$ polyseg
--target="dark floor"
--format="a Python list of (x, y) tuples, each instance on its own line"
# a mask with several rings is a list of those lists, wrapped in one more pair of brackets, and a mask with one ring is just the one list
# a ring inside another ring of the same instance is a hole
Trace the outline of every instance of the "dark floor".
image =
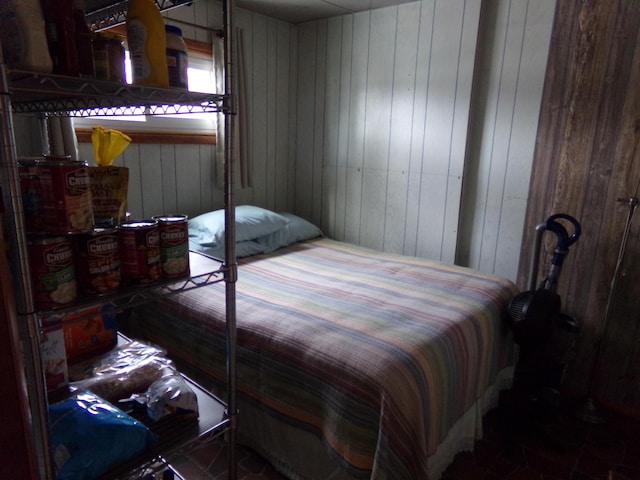
[[(512, 414), (505, 413), (505, 409), (497, 409), (488, 413), (484, 420), (484, 439), (477, 442), (473, 453), (459, 453), (454, 462), (443, 475), (441, 480), (495, 480), (499, 479), (522, 480), (628, 480), (640, 479), (640, 420), (627, 417), (611, 412), (599, 411), (605, 420), (603, 424), (586, 423), (574, 413), (582, 408), (582, 404), (568, 405), (560, 408), (554, 417), (536, 418), (521, 422), (523, 415), (519, 415), (516, 408), (511, 410)], [(226, 480), (226, 452), (222, 441), (214, 441), (193, 451), (172, 463), (186, 480)], [(270, 465), (251, 452), (239, 447), (238, 454), (238, 480), (285, 480)]]

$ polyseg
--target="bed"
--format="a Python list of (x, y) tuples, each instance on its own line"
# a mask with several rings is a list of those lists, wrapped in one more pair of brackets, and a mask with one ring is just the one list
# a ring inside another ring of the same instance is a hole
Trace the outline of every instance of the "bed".
[[(316, 227), (296, 216), (266, 211), (285, 220), (266, 225), (250, 223), (247, 227), (237, 223), (238, 258), (237, 306), (239, 439), (272, 462), (279, 471), (293, 479), (438, 479), (458, 451), (472, 449), (475, 439), (482, 437), (482, 415), (496, 404), (500, 390), (510, 387), (514, 361), (514, 345), (505, 322), (506, 306), (517, 290), (510, 281), (469, 269), (412, 257), (383, 253), (325, 238)], [(137, 334), (168, 349), (171, 355), (207, 374), (222, 389), (225, 381), (224, 290), (218, 284), (172, 296), (136, 309), (131, 324)], [(189, 225), (191, 246), (215, 256), (221, 253), (220, 235), (216, 238), (195, 220)], [(246, 218), (239, 206), (235, 217), (240, 223)]]

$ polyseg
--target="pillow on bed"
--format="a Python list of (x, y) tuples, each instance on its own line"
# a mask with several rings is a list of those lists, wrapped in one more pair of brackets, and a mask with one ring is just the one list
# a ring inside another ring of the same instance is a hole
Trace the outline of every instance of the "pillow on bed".
[[(236, 242), (251, 240), (273, 233), (283, 228), (290, 221), (285, 217), (269, 210), (249, 205), (236, 206), (235, 213), (236, 228), (235, 232)], [(216, 247), (224, 244), (225, 221), (224, 209), (220, 209), (197, 216), (188, 221), (189, 240), (205, 247)]]
[(318, 227), (304, 219), (295, 215), (288, 213), (279, 213), (283, 216), (288, 219), (288, 223), (281, 229), (268, 235), (262, 236), (255, 239), (255, 242), (264, 247), (264, 253), (268, 253), (279, 248), (285, 247), (294, 243), (322, 236), (322, 232)]
[[(236, 243), (236, 257), (239, 258), (265, 253), (265, 247), (253, 240), (248, 240)], [(214, 247), (204, 246), (190, 240), (189, 247), (191, 250), (201, 252), (217, 259), (224, 261), (225, 257), (224, 245)]]

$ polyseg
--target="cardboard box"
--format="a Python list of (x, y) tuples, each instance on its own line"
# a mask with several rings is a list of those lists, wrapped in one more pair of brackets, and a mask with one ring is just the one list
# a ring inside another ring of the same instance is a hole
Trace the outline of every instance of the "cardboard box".
[(47, 391), (52, 391), (64, 387), (68, 385), (68, 371), (63, 328), (61, 325), (48, 330), (42, 334), (41, 341), (41, 356)]
[[(64, 342), (68, 361), (70, 362), (88, 355), (108, 350), (114, 347), (117, 343), (117, 336), (116, 315), (111, 304), (105, 304), (80, 311), (76, 314), (69, 314), (64, 319)], [(78, 318), (94, 312), (97, 314), (83, 320), (73, 321)]]

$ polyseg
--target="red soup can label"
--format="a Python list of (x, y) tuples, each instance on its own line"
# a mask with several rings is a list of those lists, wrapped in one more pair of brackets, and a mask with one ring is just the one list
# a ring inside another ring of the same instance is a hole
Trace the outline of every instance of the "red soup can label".
[(118, 227), (118, 234), (121, 269), (121, 277), (123, 282), (131, 284), (148, 284), (161, 279), (160, 250), (160, 239), (158, 221), (154, 221), (125, 222)]
[(77, 274), (82, 292), (86, 295), (95, 295), (113, 292), (119, 288), (121, 280), (119, 245), (118, 235), (115, 228), (96, 228), (91, 232), (77, 236)]
[(77, 300), (77, 285), (75, 273), (75, 266), (74, 249), (71, 240), (64, 237), (51, 237), (30, 241), (28, 245), (31, 273), (33, 281), (34, 301), (38, 310), (47, 310), (67, 305)]
[(187, 215), (167, 215), (165, 216), (155, 216), (152, 218), (158, 222), (160, 237), (160, 254), (162, 269), (162, 275), (166, 278), (171, 278), (188, 276), (190, 271), (189, 264), (188, 221)]
[(91, 231), (94, 225), (90, 179), (86, 162), (61, 159), (54, 157), (45, 157), (44, 161), (38, 163), (37, 170), (43, 201), (43, 208), (42, 215), (47, 233), (58, 234), (75, 233)]

